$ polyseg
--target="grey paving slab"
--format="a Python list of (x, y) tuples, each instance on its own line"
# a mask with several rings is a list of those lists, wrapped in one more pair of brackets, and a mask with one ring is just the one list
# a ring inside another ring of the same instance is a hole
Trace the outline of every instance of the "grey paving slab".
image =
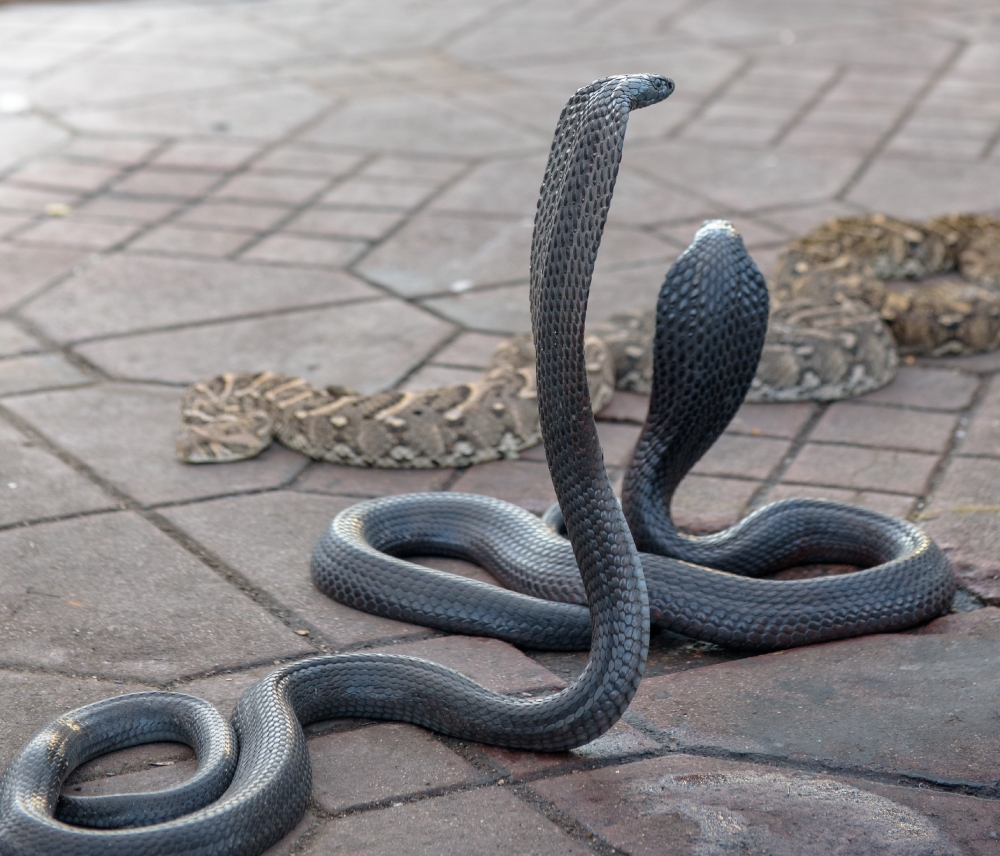
[(216, 668), (300, 655), (310, 647), (299, 637), (144, 520), (131, 513), (117, 513), (41, 525), (0, 534), (0, 548), (7, 571), (2, 582), (4, 610), (4, 662), (10, 665), (44, 667), (155, 681)]
[(782, 476), (782, 481), (787, 483), (814, 484), (858, 490), (888, 491), (911, 495), (923, 494), (940, 455), (933, 454), (860, 447), (828, 443), (807, 443)]
[(93, 218), (102, 218), (112, 221), (125, 221), (146, 224), (161, 220), (176, 210), (183, 204), (180, 200), (150, 199), (138, 198), (110, 193), (106, 193), (82, 204), (78, 210), (81, 214)]
[(346, 238), (324, 238), (286, 234), (275, 234), (265, 238), (259, 243), (242, 253), (241, 258), (250, 261), (259, 261), (283, 264), (297, 264), (333, 268), (344, 267), (359, 257), (369, 245), (364, 241)]
[(294, 488), (302, 491), (353, 497), (372, 497), (402, 493), (412, 493), (442, 489), (453, 476), (454, 470), (447, 469), (394, 470), (345, 466), (316, 462), (310, 464), (294, 483)]
[(789, 443), (782, 439), (767, 437), (726, 434), (719, 438), (709, 451), (696, 465), (692, 470), (693, 474), (708, 475), (737, 476), (759, 479), (767, 478), (774, 469), (782, 460), (789, 450)]
[(47, 219), (19, 232), (15, 239), (19, 244), (52, 245), (99, 251), (109, 250), (133, 236), (139, 230), (136, 225), (125, 223), (91, 219), (85, 216), (72, 216), (72, 217)]
[(156, 140), (97, 136), (76, 136), (59, 150), (61, 154), (75, 159), (84, 159), (125, 166), (131, 166), (144, 160), (153, 153), (158, 144)]
[(219, 261), (194, 261), (134, 256), (114, 256), (51, 289), (25, 309), (25, 314), (55, 338), (66, 341), (144, 329), (168, 327), (174, 325), (375, 296), (379, 293), (356, 279), (336, 272), (319, 272), (302, 268), (265, 266)]
[(450, 366), (473, 368), (486, 368), (498, 344), (505, 339), (501, 336), (477, 333), (462, 333), (451, 343), (434, 355), (431, 362), (435, 364)]
[(64, 158), (54, 157), (32, 161), (10, 174), (9, 178), (15, 183), (25, 183), (33, 186), (84, 192), (97, 190), (117, 176), (120, 170), (106, 165), (90, 164), (71, 161)]
[(269, 229), (289, 214), (289, 207), (278, 205), (256, 204), (251, 205), (242, 203), (211, 200), (206, 200), (184, 211), (176, 220), (177, 224), (215, 227), (228, 229), (253, 231)]
[(277, 371), (304, 378), (319, 385), (339, 383), (367, 394), (392, 386), (454, 330), (450, 325), (421, 310), (401, 302), (380, 300), (325, 308), (283, 313), (262, 318), (227, 322), (111, 339), (78, 346), (77, 351), (115, 376), (189, 384), (228, 371)]
[(0, 183), (0, 207), (17, 211), (24, 211), (36, 214), (42, 213), (45, 206), (52, 202), (71, 203), (77, 198), (78, 194), (68, 191), (58, 191), (46, 190), (7, 183)]
[(0, 360), (0, 395), (14, 394), (36, 390), (78, 386), (93, 382), (93, 378), (67, 360), (64, 355), (56, 353), (15, 356)]
[(238, 200), (293, 205), (304, 202), (324, 188), (327, 182), (325, 178), (317, 176), (288, 175), (247, 172), (238, 175), (228, 181), (213, 193), (213, 198)]
[(189, 256), (201, 256), (211, 258), (222, 258), (234, 253), (248, 242), (248, 236), (243, 233), (202, 228), (187, 228), (169, 225), (165, 225), (144, 234), (129, 244), (129, 251), (149, 252), (168, 255)]
[(900, 367), (892, 383), (863, 397), (862, 401), (883, 404), (899, 405), (934, 410), (959, 410), (969, 405), (979, 386), (980, 379), (953, 369), (931, 368), (904, 365)]
[(434, 389), (442, 387), (474, 382), (480, 379), (483, 374), (481, 370), (448, 366), (425, 365), (408, 378), (399, 388), (406, 391), (414, 391)]
[[(283, 492), (225, 499), (166, 510), (165, 516), (243, 575), (253, 585), (267, 592), (281, 604), (321, 633), (332, 644), (338, 647), (353, 647), (378, 640), (425, 633), (425, 629), (363, 613), (332, 601), (313, 586), (309, 572), (309, 560), (314, 544), (337, 512), (358, 500)], [(250, 518), (256, 522), (248, 531), (243, 522)]]
[(53, 123), (38, 116), (5, 116), (0, 119), (0, 169), (6, 169), (14, 165), (26, 157), (47, 149), (51, 149), (68, 140), (69, 136), (67, 132)]
[(152, 159), (154, 165), (184, 168), (193, 168), (214, 170), (223, 169), (233, 169), (244, 164), (259, 151), (259, 146), (253, 144), (222, 141), (198, 141), (178, 142), (171, 145)]
[(917, 418), (907, 411), (893, 407), (877, 407), (849, 402), (837, 402), (826, 411), (810, 433), (810, 440), (835, 442), (927, 452), (942, 452), (950, 440), (958, 422), (957, 415), (942, 413), (926, 413)]
[(5, 399), (3, 405), (31, 423), (43, 434), (120, 489), (144, 504), (184, 500), (277, 486), (292, 480), (305, 464), (304, 458), (277, 445), (254, 460), (223, 466), (198, 466), (181, 463), (174, 456), (175, 436), (179, 422), (180, 389), (132, 384), (104, 384), (80, 389), (37, 393)]
[(0, 308), (7, 309), (42, 289), (47, 284), (72, 270), (74, 264), (82, 260), (83, 254), (78, 250), (58, 248), (40, 248), (18, 247), (0, 243)]
[(989, 381), (986, 392), (980, 405), (972, 417), (964, 437), (957, 446), (961, 454), (1000, 457), (1000, 379), (995, 377)]
[(0, 320), (0, 356), (5, 357), (41, 350), (45, 346), (34, 337), (28, 334), (17, 325), (10, 320)]
[[(816, 405), (809, 402), (773, 404), (744, 403), (728, 426), (727, 431), (733, 433), (789, 438), (794, 438), (816, 411)], [(642, 417), (644, 419), (644, 407)]]
[(385, 211), (314, 208), (299, 215), (284, 227), (286, 232), (301, 234), (327, 236), (341, 238), (358, 238), (372, 240), (380, 239), (401, 221), (403, 214), (395, 212)]
[(177, 168), (161, 168), (154, 166), (149, 166), (131, 173), (115, 184), (114, 191), (122, 193), (158, 197), (171, 197), (181, 199), (192, 199), (201, 195), (221, 180), (221, 173)]

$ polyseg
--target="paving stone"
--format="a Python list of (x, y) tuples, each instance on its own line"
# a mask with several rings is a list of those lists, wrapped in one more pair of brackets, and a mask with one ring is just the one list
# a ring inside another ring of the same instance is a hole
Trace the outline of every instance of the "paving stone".
[(155, 140), (108, 137), (76, 136), (61, 150), (61, 154), (72, 157), (90, 159), (126, 166), (130, 166), (146, 159), (159, 145)]
[(994, 378), (989, 383), (986, 395), (969, 423), (966, 434), (959, 447), (959, 452), (963, 454), (1000, 456), (1000, 379)]
[(862, 507), (900, 518), (907, 518), (918, 497), (867, 490), (855, 490), (827, 487), (818, 487), (803, 485), (778, 484), (766, 494), (761, 504), (795, 498), (824, 499)]
[(74, 250), (57, 247), (42, 249), (38, 247), (16, 247), (9, 244), (0, 244), (0, 309), (6, 310), (40, 290), (47, 284), (71, 270), (74, 264), (81, 260), (82, 253), (78, 250)]
[(24, 214), (8, 213), (0, 213), (0, 238), (5, 237), (9, 235), (16, 230), (25, 227), (34, 220), (33, 216)]
[[(115, 376), (188, 384), (228, 371), (275, 371), (303, 378), (319, 386), (334, 384), (348, 386), (365, 394), (392, 387), (441, 342), (452, 334), (452, 328), (432, 316), (402, 302), (381, 300), (316, 309), (104, 340), (76, 347), (80, 354)], [(387, 339), (386, 330), (394, 331)]]
[(442, 387), (475, 382), (481, 379), (483, 374), (482, 370), (447, 366), (427, 365), (419, 369), (404, 382), (399, 388), (405, 391), (418, 391), (434, 389)]
[(599, 414), (600, 421), (629, 422), (640, 425), (644, 424), (649, 406), (649, 397), (635, 393), (616, 390), (611, 400)]
[(242, 259), (278, 263), (339, 267), (345, 266), (358, 257), (368, 246), (366, 241), (328, 238), (316, 238), (285, 234), (276, 234), (266, 238), (242, 254)]
[(455, 472), (448, 469), (394, 470), (345, 466), (316, 462), (310, 464), (293, 485), (296, 490), (354, 497), (370, 497), (441, 490)]
[(689, 475), (681, 483), (671, 503), (671, 514), (676, 525), (684, 531), (694, 534), (706, 534), (722, 530), (736, 523), (748, 506), (751, 498), (760, 485), (757, 481), (694, 475)]
[(66, 191), (56, 192), (18, 186), (12, 184), (0, 183), (0, 208), (35, 213), (41, 213), (47, 204), (55, 202), (70, 204), (76, 201), (77, 194)]
[[(737, 215), (724, 218), (732, 223), (741, 236), (745, 246), (752, 253), (756, 247), (787, 243), (788, 237), (787, 233), (759, 220)], [(661, 228), (660, 233), (674, 240), (681, 246), (685, 247), (689, 245), (701, 223), (677, 226), (670, 226)]]
[(392, 723), (376, 725), (351, 731), (314, 737), (308, 744), (313, 770), (313, 798), (325, 811), (336, 812), (349, 808), (483, 779), (484, 775), (424, 730), (410, 725)]
[(203, 256), (210, 257), (224, 257), (234, 252), (248, 241), (247, 234), (201, 228), (186, 228), (170, 225), (165, 225), (143, 235), (129, 245), (129, 250), (147, 251), (170, 254)]
[(0, 768), (5, 767), (27, 740), (50, 720), (78, 707), (109, 697), (142, 690), (147, 687), (88, 678), (0, 669), (0, 700), (4, 713), (4, 727), (0, 732)]
[[(68, 139), (69, 135), (66, 131), (48, 120), (36, 115), (25, 116), (3, 116), (3, 133), (0, 137), (0, 170), (6, 170), (27, 157), (54, 147)], [(5, 64), (8, 60), (10, 46), (5, 46)], [(32, 45), (32, 52), (37, 51), (37, 47)]]
[(483, 369), (488, 365), (497, 346), (505, 338), (501, 336), (477, 333), (462, 333), (451, 343), (434, 355), (431, 362), (435, 364), (469, 368), (476, 368)]
[(375, 296), (378, 292), (355, 279), (337, 273), (226, 262), (181, 260), (133, 256), (115, 256), (52, 289), (25, 309), (25, 314), (59, 340), (71, 340), (213, 319)]
[(489, 161), (475, 168), (431, 203), (430, 210), (445, 212), (473, 212), (483, 214), (495, 214), (533, 218), (545, 168), (546, 154), (539, 153), (528, 157)]
[(473, 286), (526, 279), (533, 221), (526, 219), (514, 221), (444, 215), (419, 217), (406, 225), (364, 259), (357, 270), (401, 295), (410, 296), (467, 289)]
[(964, 357), (928, 358), (918, 358), (911, 361), (920, 367), (929, 367), (949, 369), (957, 369), (961, 371), (973, 373), (990, 373), (1000, 370), (1000, 349), (996, 351)]
[(920, 516), (924, 527), (945, 551), (963, 583), (980, 596), (994, 603), (1000, 603), (1000, 497), (1000, 462), (985, 458), (956, 458), (950, 463), (927, 508)]
[[(432, 311), (475, 331), (483, 333), (498, 333), (506, 335), (531, 331), (530, 313), (528, 301), (528, 285), (503, 286), (457, 294), (453, 296), (427, 299), (421, 303)], [(454, 284), (464, 287), (468, 280), (455, 280)], [(359, 267), (364, 273), (364, 264)]]
[(12, 321), (0, 319), (0, 357), (6, 357), (34, 351), (43, 350), (43, 345), (37, 339), (25, 332)]
[(979, 380), (972, 376), (953, 370), (925, 368), (914, 366), (901, 366), (893, 382), (881, 389), (863, 396), (863, 401), (881, 404), (892, 404), (936, 410), (959, 410), (970, 404), (979, 384)]
[(309, 210), (299, 215), (284, 227), (287, 232), (324, 235), (375, 240), (380, 238), (401, 221), (402, 215), (394, 212), (334, 209), (319, 208)]
[(941, 452), (946, 448), (957, 423), (958, 416), (944, 413), (925, 413), (914, 419), (914, 414), (896, 407), (877, 407), (849, 402), (835, 402), (823, 415), (810, 433), (810, 440), (836, 442), (916, 451)]
[(149, 196), (171, 197), (181, 199), (193, 198), (199, 196), (208, 190), (220, 180), (220, 174), (196, 170), (190, 170), (146, 167), (127, 176), (114, 187), (115, 192)]
[(33, 161), (15, 172), (10, 176), (14, 181), (47, 188), (86, 192), (97, 190), (107, 183), (118, 174), (119, 170), (105, 166), (75, 162), (64, 159), (51, 158)]
[(219, 466), (198, 466), (181, 463), (174, 457), (175, 435), (179, 425), (180, 390), (133, 384), (104, 384), (80, 389), (37, 393), (4, 399), (4, 406), (30, 422), (36, 429), (112, 483), (144, 504), (184, 500), (283, 485), (295, 477), (304, 465), (304, 458), (277, 445), (253, 460)]
[(858, 216), (861, 212), (858, 207), (834, 201), (824, 201), (805, 206), (798, 206), (768, 210), (759, 216), (768, 223), (778, 227), (793, 235), (802, 235), (833, 219)]
[(454, 491), (492, 496), (525, 508), (537, 514), (543, 513), (556, 499), (548, 469), (544, 462), (528, 460), (511, 461), (497, 461), (481, 464), (468, 468), (451, 487)]
[(62, 354), (50, 353), (15, 356), (0, 360), (0, 395), (16, 394), (36, 390), (78, 386), (91, 383), (93, 379), (68, 361)]
[(788, 452), (789, 443), (776, 438), (724, 434), (716, 442), (709, 451), (695, 466), (690, 472), (701, 475), (712, 475), (735, 476), (758, 479), (766, 479)]
[(176, 221), (180, 224), (224, 228), (253, 231), (269, 229), (289, 213), (287, 207), (275, 205), (249, 204), (211, 200), (206, 200), (185, 211)]
[(956, 632), (955, 623), (947, 633), (874, 635), (780, 652), (644, 680), (630, 708), (673, 737), (679, 747), (702, 746), (806, 762), (852, 766), (886, 773), (925, 777), (938, 782), (989, 784), (995, 780), (995, 759), (1000, 736), (987, 722), (994, 719), (1000, 687), (984, 677), (983, 667), (1000, 653), (1000, 626), (972, 619), (971, 632)]
[(631, 461), (641, 428), (632, 424), (601, 421), (598, 425), (598, 435), (601, 445), (605, 462), (609, 466), (627, 466)]
[(782, 482), (820, 485), (853, 489), (895, 492), (911, 495), (920, 495), (926, 490), (928, 480), (938, 460), (939, 455), (830, 444), (806, 443), (782, 477)]
[(799, 432), (816, 411), (816, 405), (808, 402), (794, 403), (744, 403), (738, 411), (726, 431), (735, 434), (745, 434), (792, 439), (797, 436)]
[(185, 141), (176, 143), (157, 155), (153, 160), (155, 165), (183, 168), (218, 170), (230, 170), (242, 165), (258, 151), (258, 147), (253, 145), (228, 142), (216, 142), (212, 143)]
[(362, 177), (395, 181), (420, 185), (436, 186), (460, 173), (467, 166), (459, 159), (451, 158), (402, 156), (383, 153), (377, 156), (363, 167), (359, 174)]
[(590, 849), (570, 838), (544, 816), (501, 789), (491, 788), (396, 805), (377, 811), (359, 813), (336, 819), (325, 825), (307, 845), (304, 854), (398, 854), (401, 840), (405, 842), (407, 856), (459, 854), (473, 856), (509, 852), (573, 856), (587, 854)]
[(275, 148), (254, 162), (255, 169), (271, 169), (299, 173), (332, 176), (344, 175), (352, 171), (361, 162), (361, 156), (324, 150), (319, 148), (292, 145)]
[(401, 211), (414, 208), (430, 196), (433, 187), (423, 184), (371, 178), (359, 176), (338, 184), (321, 198), (321, 203), (325, 205), (348, 207), (388, 208)]
[(324, 178), (307, 176), (272, 174), (249, 172), (235, 176), (212, 194), (214, 198), (282, 204), (300, 204), (312, 197), (325, 187), (327, 182)]
[[(318, 631), (332, 644), (340, 648), (350, 648), (379, 640), (426, 633), (424, 628), (370, 615), (335, 602), (317, 590), (312, 584), (309, 568), (310, 556), (315, 543), (337, 513), (355, 503), (355, 499), (326, 497), (301, 493), (281, 492), (223, 499), (165, 510), (165, 516), (205, 547)], [(243, 524), (248, 518), (256, 521), (250, 532)]]
[(760, 852), (775, 856), (840, 853), (866, 854), (934, 854), (986, 853), (991, 829), (997, 822), (997, 811), (992, 801), (909, 788), (877, 784), (869, 781), (707, 758), (675, 755), (532, 782), (531, 788), (568, 815), (584, 819), (586, 827), (621, 852), (642, 856), (678, 856), (699, 852)]
[(0, 584), (7, 613), (1, 633), (5, 638), (3, 659), (9, 665), (86, 671), (142, 680), (155, 680), (237, 664), (300, 655), (310, 649), (304, 641), (137, 515), (121, 513), (46, 524), (0, 533), (0, 551), (9, 570)]
[(108, 250), (133, 236), (137, 231), (137, 227), (131, 224), (111, 222), (93, 219), (82, 216), (76, 216), (68, 218), (48, 219), (20, 232), (16, 239), (19, 243), (32, 244), (48, 244), (94, 250)]
[(181, 203), (177, 201), (151, 200), (112, 194), (103, 194), (87, 202), (78, 209), (80, 213), (89, 217), (145, 223), (152, 223), (162, 219), (176, 210)]
[(446, 99), (417, 93), (409, 93), (404, 96), (352, 102), (320, 123), (301, 138), (306, 141), (346, 147), (370, 147), (375, 140), (382, 151), (411, 154), (459, 154), (465, 158), (548, 146), (548, 140), (525, 132), (490, 117), (460, 110)]

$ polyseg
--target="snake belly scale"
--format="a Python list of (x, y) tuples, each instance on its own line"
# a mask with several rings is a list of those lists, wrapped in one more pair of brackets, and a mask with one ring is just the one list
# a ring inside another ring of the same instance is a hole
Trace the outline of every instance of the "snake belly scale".
[[(656, 388), (622, 509), (605, 472), (588, 390), (583, 330), (590, 281), (617, 173), (629, 111), (666, 99), (674, 83), (656, 75), (629, 75), (603, 79), (575, 93), (560, 116), (540, 196), (531, 256), (531, 310), (537, 357), (537, 390), (543, 441), (568, 540), (534, 516), (499, 501), (456, 494), (420, 494), (360, 504), (338, 515), (313, 552), (313, 578), (324, 591), (368, 611), (535, 645), (591, 648), (587, 666), (569, 688), (541, 698), (517, 699), (489, 691), (450, 669), (416, 658), (362, 653), (317, 657), (280, 667), (245, 692), (228, 724), (208, 703), (177, 693), (140, 693), (106, 700), (59, 717), (36, 734), (0, 777), (0, 853), (105, 855), (259, 854), (284, 835), (304, 812), (312, 782), (302, 725), (339, 716), (405, 721), (463, 739), (539, 751), (562, 751), (593, 740), (614, 724), (637, 691), (647, 655), (650, 619), (688, 634), (752, 648), (779, 647), (910, 625), (945, 610), (955, 585), (938, 548), (908, 523), (836, 504), (804, 501), (769, 506), (719, 536), (695, 539), (676, 533), (668, 517), (673, 487), (724, 426), (747, 390), (762, 341), (767, 302), (762, 280), (728, 224), (709, 224), (671, 272), (658, 308), (658, 348), (664, 362), (681, 357), (680, 367)], [(199, 773), (177, 788), (140, 797), (61, 798), (60, 785), (75, 766), (108, 751), (157, 740), (180, 740), (196, 748)], [(427, 551), (471, 558), (529, 593), (507, 591), (418, 567), (402, 557)], [(869, 568), (851, 576), (790, 582), (753, 579), (756, 575), (821, 556), (823, 561), (850, 561)], [(690, 348), (705, 348), (709, 363), (683, 362)], [(676, 459), (661, 463), (658, 450)]]

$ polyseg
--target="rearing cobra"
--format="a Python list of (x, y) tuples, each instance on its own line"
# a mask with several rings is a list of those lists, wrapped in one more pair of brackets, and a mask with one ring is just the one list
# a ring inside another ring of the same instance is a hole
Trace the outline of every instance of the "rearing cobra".
[[(42, 729), (10, 764), (0, 780), (0, 853), (22, 854), (258, 854), (284, 835), (304, 812), (312, 782), (302, 725), (340, 716), (405, 721), (466, 740), (540, 751), (566, 750), (595, 739), (615, 723), (636, 693), (647, 656), (650, 620), (699, 638), (760, 650), (912, 625), (945, 610), (956, 585), (941, 552), (918, 528), (893, 518), (833, 503), (794, 501), (765, 507), (726, 532), (703, 539), (680, 535), (670, 523), (669, 502), (676, 484), (724, 428), (744, 397), (760, 353), (767, 317), (767, 295), (762, 278), (729, 224), (708, 223), (671, 270), (658, 303), (657, 374), (649, 416), (619, 505), (605, 471), (589, 396), (583, 343), (586, 307), (593, 268), (615, 184), (629, 111), (662, 101), (674, 90), (672, 80), (648, 74), (601, 79), (573, 95), (559, 119), (541, 191), (531, 254), (531, 312), (537, 355), (537, 390), (544, 446), (568, 541), (532, 515), (497, 500), (458, 494), (418, 494), (359, 504), (337, 516), (313, 552), (313, 577), (321, 589), (361, 609), (458, 631), (491, 635), (534, 647), (591, 648), (585, 670), (567, 689), (538, 699), (513, 698), (489, 691), (448, 668), (409, 657), (358, 653), (313, 658), (279, 668), (244, 693), (229, 724), (206, 702), (177, 693), (140, 693), (106, 700), (60, 717)], [(192, 744), (200, 760), (197, 775), (176, 788), (152, 794), (89, 798), (60, 797), (61, 784), (76, 765), (109, 751), (161, 739)], [(402, 558), (420, 552), (459, 556), (479, 562), (525, 595), (418, 567)], [(868, 569), (848, 576), (788, 582), (752, 578), (796, 563), (849, 562)]]

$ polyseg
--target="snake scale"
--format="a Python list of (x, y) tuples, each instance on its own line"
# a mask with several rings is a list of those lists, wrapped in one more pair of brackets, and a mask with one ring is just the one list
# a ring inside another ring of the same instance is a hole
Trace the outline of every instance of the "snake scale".
[[(312, 782), (302, 725), (329, 718), (356, 717), (410, 722), (461, 739), (541, 751), (567, 750), (597, 738), (617, 721), (638, 689), (648, 649), (650, 621), (699, 638), (760, 650), (909, 626), (946, 610), (955, 586), (948, 564), (931, 540), (909, 523), (857, 508), (814, 501), (790, 501), (763, 508), (726, 532), (700, 539), (678, 534), (669, 521), (669, 500), (677, 482), (723, 429), (747, 392), (763, 342), (768, 300), (763, 281), (731, 225), (708, 223), (668, 275), (657, 309), (656, 370), (650, 413), (619, 505), (605, 471), (588, 390), (583, 328), (590, 282), (619, 164), (629, 111), (662, 101), (674, 90), (671, 80), (650, 74), (608, 77), (578, 90), (559, 119), (539, 200), (531, 257), (531, 307), (537, 359), (537, 397), (546, 454), (568, 540), (531, 514), (496, 500), (459, 494), (415, 494), (359, 504), (338, 515), (313, 551), (313, 576), (318, 587), (358, 608), (450, 629), (510, 639), (528, 646), (590, 648), (587, 666), (567, 689), (538, 698), (514, 698), (490, 691), (449, 669), (415, 658), (365, 653), (322, 656), (282, 666), (251, 687), (238, 702), (230, 725), (206, 702), (178, 693), (139, 693), (106, 700), (64, 715), (44, 727), (9, 765), (0, 780), (0, 852), (21, 856), (65, 854), (259, 854), (289, 831), (304, 811)], [(60, 785), (73, 768), (97, 755), (135, 744), (172, 739), (193, 745), (200, 761), (197, 774), (175, 789), (140, 796), (61, 798)], [(476, 560), (523, 592), (510, 591), (422, 568), (403, 559), (413, 553), (438, 553)], [(848, 562), (868, 568), (852, 575), (783, 582), (752, 578), (786, 566), (817, 561)]]

